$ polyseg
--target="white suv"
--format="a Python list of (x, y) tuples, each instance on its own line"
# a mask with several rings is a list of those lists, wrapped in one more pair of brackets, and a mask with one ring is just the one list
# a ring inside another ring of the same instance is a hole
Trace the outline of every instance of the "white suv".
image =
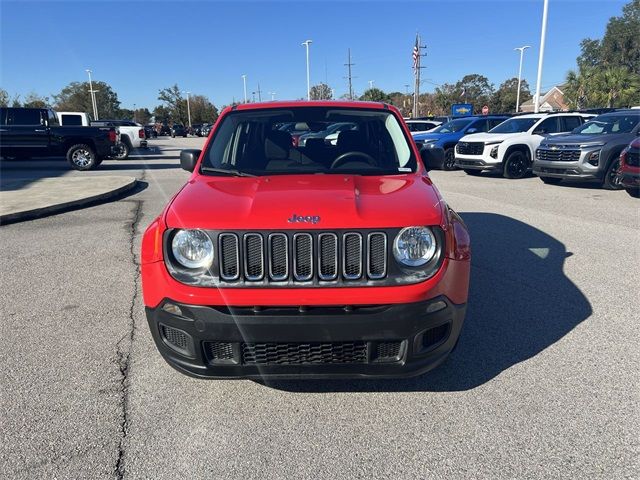
[(519, 115), (508, 119), (488, 132), (464, 136), (456, 146), (455, 156), (456, 160), (455, 165), (471, 175), (477, 175), (484, 170), (500, 171), (505, 178), (522, 178), (527, 174), (531, 167), (535, 152), (542, 140), (548, 136), (569, 132), (583, 124), (586, 120), (585, 116), (575, 113), (548, 113)]

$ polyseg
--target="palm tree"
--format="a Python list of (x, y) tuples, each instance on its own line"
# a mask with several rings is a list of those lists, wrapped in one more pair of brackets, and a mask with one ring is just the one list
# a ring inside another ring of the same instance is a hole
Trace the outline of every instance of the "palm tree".
[(600, 104), (606, 104), (608, 108), (615, 107), (628, 106), (640, 88), (640, 76), (631, 72), (626, 67), (610, 67), (599, 70), (594, 74), (592, 84)]

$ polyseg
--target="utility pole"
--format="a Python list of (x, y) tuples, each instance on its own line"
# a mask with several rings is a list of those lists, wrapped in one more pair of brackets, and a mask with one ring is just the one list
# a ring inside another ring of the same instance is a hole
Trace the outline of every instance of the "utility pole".
[(421, 58), (427, 55), (422, 53), (422, 49), (427, 47), (421, 44), (421, 40), (418, 33), (416, 36), (416, 43), (414, 47), (413, 54), (413, 64), (415, 77), (414, 94), (414, 98), (412, 116), (413, 118), (417, 118), (419, 115), (419, 106), (420, 84), (421, 83), (420, 79), (421, 69), (425, 67), (421, 67)]
[(188, 118), (188, 123), (190, 128), (192, 126), (191, 123), (190, 104), (190, 92), (188, 91), (186, 91), (182, 93), (186, 93), (187, 97)]
[(348, 50), (348, 62), (343, 65), (348, 67), (348, 75), (349, 97), (350, 100), (353, 100), (352, 75), (351, 67), (355, 65), (355, 64), (351, 62), (351, 60), (350, 47)]
[(246, 78), (247, 77), (244, 73), (242, 76), (243, 81), (244, 95), (244, 103), (247, 103), (247, 95)]
[(540, 95), (542, 72), (544, 53), (546, 34), (547, 21), (548, 7), (548, 0), (544, 0), (543, 13), (541, 32), (540, 48), (539, 55), (536, 89), (535, 99), (534, 104), (534, 112), (537, 113), (539, 112)]
[(514, 50), (520, 50), (520, 58), (519, 65), (518, 78), (517, 95), (515, 112), (518, 113), (520, 104), (519, 103), (521, 88), (522, 67), (524, 50), (531, 47), (529, 46), (524, 46), (520, 47), (516, 47)]
[(306, 62), (307, 84), (307, 100), (311, 100), (310, 89), (310, 75), (309, 54), (309, 47), (312, 42), (312, 40), (307, 40), (301, 44), (306, 47)]
[(90, 86), (90, 90), (89, 90), (91, 98), (94, 116), (94, 119), (96, 120), (100, 119), (98, 117), (97, 103), (96, 99), (95, 94), (98, 91), (93, 89), (92, 83), (92, 79), (91, 75), (92, 71), (90, 69), (86, 69), (87, 74), (88, 72)]
[(257, 85), (258, 100), (259, 102), (263, 101), (261, 99), (261, 95), (262, 91), (261, 91), (259, 83)]

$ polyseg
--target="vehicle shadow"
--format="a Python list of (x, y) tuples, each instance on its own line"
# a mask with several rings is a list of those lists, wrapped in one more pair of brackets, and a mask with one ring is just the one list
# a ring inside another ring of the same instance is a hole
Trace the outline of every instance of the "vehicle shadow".
[(461, 214), (469, 228), (472, 242), (472, 272), (467, 315), (458, 346), (443, 365), (420, 377), (396, 380), (293, 381), (263, 382), (270, 387), (293, 392), (324, 392), (343, 391), (347, 392), (388, 391), (464, 391), (486, 383), (510, 367), (533, 357), (559, 340), (592, 314), (592, 310), (589, 300), (563, 272), (564, 259), (572, 255), (561, 242), (544, 232), (518, 220), (497, 214), (468, 212)]

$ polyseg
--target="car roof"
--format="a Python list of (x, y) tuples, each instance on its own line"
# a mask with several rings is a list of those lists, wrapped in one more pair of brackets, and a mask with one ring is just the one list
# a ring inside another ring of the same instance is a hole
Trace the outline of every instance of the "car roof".
[(234, 106), (228, 107), (233, 110), (255, 110), (264, 109), (287, 108), (322, 107), (344, 108), (359, 109), (370, 109), (387, 110), (391, 109), (395, 110), (395, 108), (387, 104), (379, 102), (351, 101), (333, 101), (324, 100), (320, 101), (283, 101), (263, 102), (239, 104)]

